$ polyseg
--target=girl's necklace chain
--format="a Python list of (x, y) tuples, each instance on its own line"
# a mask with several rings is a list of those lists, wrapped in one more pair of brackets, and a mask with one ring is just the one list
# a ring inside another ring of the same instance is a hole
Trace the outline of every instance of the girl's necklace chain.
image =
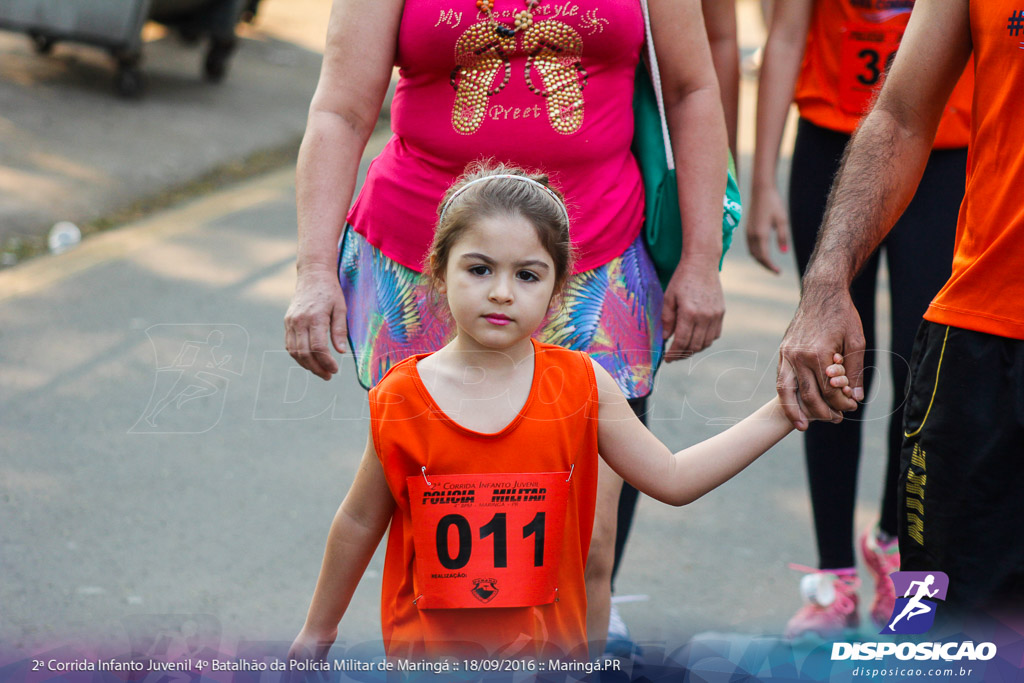
[(476, 4), (479, 9), (495, 27), (495, 32), (499, 35), (506, 38), (512, 37), (517, 32), (524, 31), (530, 28), (533, 24), (533, 12), (542, 0), (524, 0), (526, 8), (515, 15), (514, 20), (514, 27), (503, 24), (497, 21), (493, 14), (495, 0), (476, 0)]

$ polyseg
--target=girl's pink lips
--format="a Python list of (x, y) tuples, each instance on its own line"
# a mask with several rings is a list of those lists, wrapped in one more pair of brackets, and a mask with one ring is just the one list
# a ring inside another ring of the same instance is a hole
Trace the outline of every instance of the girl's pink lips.
[(490, 314), (483, 317), (492, 324), (503, 326), (509, 324), (512, 320), (508, 317), (501, 314)]

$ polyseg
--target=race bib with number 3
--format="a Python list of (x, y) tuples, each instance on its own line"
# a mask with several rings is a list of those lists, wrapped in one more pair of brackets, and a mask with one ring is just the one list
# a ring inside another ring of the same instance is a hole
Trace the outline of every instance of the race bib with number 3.
[(841, 33), (841, 61), (839, 91), (839, 106), (846, 113), (858, 116), (866, 114), (874, 94), (881, 86), (886, 72), (894, 59), (903, 35), (903, 29), (884, 28), (874, 25), (849, 22), (843, 25)]
[(570, 473), (554, 473), (414, 476), (407, 479), (410, 500), (415, 552), (416, 605), (421, 609), (519, 607), (549, 604), (556, 599), (558, 565), (562, 548)]

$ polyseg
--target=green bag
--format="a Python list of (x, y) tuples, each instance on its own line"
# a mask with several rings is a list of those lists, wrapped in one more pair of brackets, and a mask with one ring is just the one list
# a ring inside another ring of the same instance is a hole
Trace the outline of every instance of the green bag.
[[(647, 28), (647, 42), (651, 66), (650, 73), (642, 59), (637, 69), (633, 102), (634, 116), (634, 132), (632, 150), (640, 168), (645, 196), (645, 211), (643, 233), (644, 242), (653, 261), (662, 287), (666, 287), (680, 260), (682, 248), (682, 233), (676, 174), (668, 141), (668, 132), (659, 95), (655, 90), (654, 83), (660, 84), (660, 77), (654, 56), (647, 13), (646, 2), (642, 2)], [(732, 241), (732, 235), (742, 216), (742, 203), (736, 178), (734, 161), (730, 152), (727, 167), (727, 187), (723, 202), (722, 234), (723, 238), (723, 259)]]

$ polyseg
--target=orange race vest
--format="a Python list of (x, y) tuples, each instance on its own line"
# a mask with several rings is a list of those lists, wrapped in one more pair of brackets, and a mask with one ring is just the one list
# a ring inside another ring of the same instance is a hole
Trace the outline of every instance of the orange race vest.
[(1018, 0), (971, 0), (970, 19), (976, 69), (974, 92), (974, 115), (969, 148), (966, 191), (959, 215), (951, 277), (933, 301), (924, 317), (929, 321), (1016, 339), (1024, 339), (1024, 160), (1024, 127), (1021, 116), (1022, 93), (1024, 89), (1024, 4)]
[(569, 654), (586, 643), (586, 597), (584, 571), (593, 526), (597, 473), (598, 394), (591, 361), (585, 354), (534, 341), (535, 369), (530, 395), (517, 417), (501, 432), (486, 435), (462, 427), (438, 407), (420, 379), (416, 363), (426, 355), (414, 356), (393, 367), (369, 395), (372, 440), (397, 506), (390, 526), (383, 578), (381, 612), (385, 646), (390, 655), (410, 657), (448, 654), (509, 657)]
[[(911, 13), (914, 0), (816, 0), (794, 98), (802, 117), (821, 127), (848, 134), (853, 132), (870, 105), (877, 90), (882, 84), (887, 67), (895, 56)], [(969, 139), (972, 78), (972, 70), (969, 66), (955, 88), (940, 123), (934, 145), (938, 149), (965, 147)]]

